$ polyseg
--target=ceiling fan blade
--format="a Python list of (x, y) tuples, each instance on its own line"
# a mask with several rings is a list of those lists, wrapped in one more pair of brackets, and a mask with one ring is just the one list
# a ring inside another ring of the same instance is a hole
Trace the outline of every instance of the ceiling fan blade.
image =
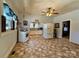
[(60, 14), (58, 13), (52, 13), (55, 14)]

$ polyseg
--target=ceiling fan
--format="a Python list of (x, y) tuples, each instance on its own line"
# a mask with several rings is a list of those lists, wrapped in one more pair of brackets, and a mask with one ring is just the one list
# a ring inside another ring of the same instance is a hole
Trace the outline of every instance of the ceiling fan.
[(51, 16), (54, 14), (56, 14), (56, 15), (60, 13), (56, 12), (56, 9), (48, 8), (47, 7), (47, 11), (42, 11), (42, 15)]

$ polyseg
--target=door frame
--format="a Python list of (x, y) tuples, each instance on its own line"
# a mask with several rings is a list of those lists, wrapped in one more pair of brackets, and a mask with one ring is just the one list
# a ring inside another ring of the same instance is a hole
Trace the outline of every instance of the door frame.
[(70, 37), (71, 29), (70, 31), (71, 27), (71, 21), (69, 20), (66, 21), (63, 21), (62, 24), (62, 37), (65, 37), (63, 35), (64, 27), (63, 23), (65, 22), (69, 22), (70, 23), (69, 26), (69, 33), (68, 40)]

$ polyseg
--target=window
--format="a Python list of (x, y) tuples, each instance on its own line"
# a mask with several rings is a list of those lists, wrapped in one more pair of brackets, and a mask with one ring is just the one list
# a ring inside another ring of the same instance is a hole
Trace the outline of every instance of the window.
[(2, 23), (2, 32), (4, 32), (10, 30), (14, 30), (17, 26), (17, 19), (16, 21), (17, 17), (16, 14), (15, 14), (11, 8), (10, 8), (8, 4), (4, 3), (3, 4), (3, 10), (2, 21), (1, 19)]
[(35, 22), (31, 22), (33, 23), (30, 23), (30, 28), (33, 28), (38, 29), (39, 28), (39, 24)]

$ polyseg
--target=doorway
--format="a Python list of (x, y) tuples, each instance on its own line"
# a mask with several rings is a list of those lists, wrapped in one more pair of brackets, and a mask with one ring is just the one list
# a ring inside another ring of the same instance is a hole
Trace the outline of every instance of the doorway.
[(70, 21), (64, 21), (63, 24), (62, 33), (62, 37), (68, 38), (69, 40), (70, 34)]

